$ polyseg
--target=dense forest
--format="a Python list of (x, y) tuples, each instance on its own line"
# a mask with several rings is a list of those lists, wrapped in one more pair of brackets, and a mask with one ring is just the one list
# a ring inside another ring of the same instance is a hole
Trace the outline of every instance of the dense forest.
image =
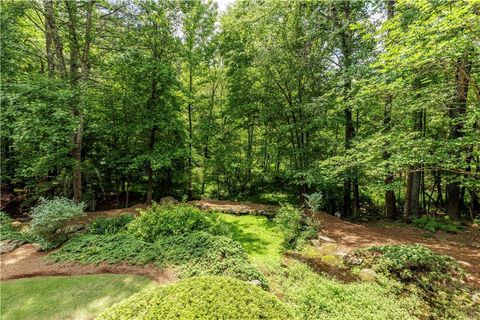
[(375, 1), (236, 1), (220, 12), (216, 1), (112, 1), (108, 0), (68, 1), (23, 1), (5, 0), (1, 2), (1, 152), (2, 194), (21, 198), (26, 208), (41, 197), (63, 196), (87, 203), (91, 211), (104, 199), (114, 199), (120, 208), (134, 201), (151, 202), (167, 195), (189, 200), (207, 197), (222, 199), (244, 198), (262, 195), (296, 198), (299, 203), (315, 199), (322, 210), (353, 218), (372, 211), (393, 219), (408, 218), (425, 213), (444, 212), (454, 219), (473, 219), (480, 214), (480, 9), (479, 1), (399, 0)]

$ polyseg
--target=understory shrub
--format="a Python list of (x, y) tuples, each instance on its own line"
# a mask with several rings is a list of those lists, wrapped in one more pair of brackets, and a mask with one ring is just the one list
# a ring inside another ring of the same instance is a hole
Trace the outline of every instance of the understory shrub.
[(418, 295), (426, 304), (427, 313), (431, 314), (438, 318), (449, 318), (460, 319), (465, 317), (464, 312), (470, 313), (469, 309), (473, 307), (473, 302), (464, 287), (465, 272), (455, 260), (447, 256), (440, 255), (422, 245), (388, 245), (384, 246), (377, 246), (356, 250), (355, 255), (362, 259), (362, 266), (371, 268), (401, 283), (404, 291)]
[(69, 199), (58, 197), (50, 200), (43, 198), (40, 199), (40, 204), (32, 209), (32, 220), (30, 223), (30, 232), (40, 243), (44, 247), (54, 247), (66, 241), (66, 235), (61, 230), (65, 223), (73, 219), (85, 216), (83, 203), (76, 203)]
[(417, 218), (412, 219), (412, 224), (417, 227), (423, 229), (428, 230), (432, 232), (439, 230), (452, 233), (457, 233), (463, 231), (460, 223), (451, 220), (448, 216), (443, 217), (435, 217), (427, 215), (422, 216)]
[(199, 231), (204, 231), (217, 235), (226, 234), (228, 231), (228, 226), (220, 219), (219, 214), (202, 212), (199, 208), (183, 204), (179, 205), (171, 204), (154, 204), (154, 205), (140, 212), (140, 216), (131, 222), (127, 227), (129, 232), (141, 238), (146, 241), (155, 242), (158, 238), (184, 234)]
[(280, 228), (284, 238), (283, 245), (286, 249), (293, 249), (305, 242), (305, 240), (315, 237), (318, 231), (318, 227), (311, 218), (304, 215), (301, 210), (289, 204), (281, 206), (276, 215), (275, 220)]
[(290, 308), (273, 295), (256, 287), (239, 280), (227, 277), (209, 276), (211, 277), (195, 277), (167, 286), (163, 286), (145, 290), (115, 305), (100, 315), (97, 319), (102, 320), (113, 319), (117, 320), (152, 319), (202, 319), (206, 320), (213, 319), (247, 319), (251, 320), (262, 319), (290, 320), (294, 318)]
[(131, 214), (125, 214), (120, 216), (112, 217), (102, 217), (96, 218), (90, 223), (89, 228), (89, 233), (94, 234), (103, 235), (105, 234), (110, 235), (118, 233), (127, 229), (127, 224), (131, 222), (135, 217)]
[(21, 232), (15, 230), (12, 225), (12, 220), (6, 213), (2, 212), (0, 212), (0, 241), (7, 240), (19, 240), (27, 242), (29, 240), (27, 235)]
[(82, 236), (71, 239), (67, 242), (59, 249), (49, 255), (48, 258), (56, 262), (77, 262), (83, 264), (97, 264), (103, 262), (113, 264), (123, 262), (127, 262), (133, 264), (146, 264), (154, 261), (156, 255), (152, 244), (143, 241), (131, 235), (126, 234), (104, 235), (91, 235), (87, 234)]
[(351, 283), (342, 283), (314, 272), (311, 268), (301, 263), (295, 263), (287, 267), (275, 271), (274, 280), (283, 293), (283, 300), (292, 305), (298, 318), (304, 320), (315, 320), (319, 319), (326, 320), (361, 319), (380, 320), (417, 319), (409, 314), (409, 310), (415, 308), (417, 304), (415, 300), (408, 298), (398, 298), (386, 288), (374, 283), (359, 282)]
[(218, 275), (229, 276), (243, 280), (258, 280), (264, 288), (268, 287), (267, 281), (263, 275), (252, 266), (244, 249), (238, 242), (224, 236), (217, 236), (204, 232), (198, 232), (194, 233), (159, 239), (155, 244), (158, 255), (157, 260), (159, 264), (168, 265), (175, 265), (180, 267), (179, 273), (180, 277), (187, 277), (207, 275)]

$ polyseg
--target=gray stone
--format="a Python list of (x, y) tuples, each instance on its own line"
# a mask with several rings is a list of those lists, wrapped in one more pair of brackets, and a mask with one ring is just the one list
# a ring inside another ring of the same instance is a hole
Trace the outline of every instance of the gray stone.
[(377, 280), (378, 279), (378, 275), (377, 274), (374, 270), (366, 268), (359, 271), (358, 276), (362, 281), (372, 282)]
[(318, 235), (318, 240), (322, 242), (327, 242), (334, 243), (337, 242), (333, 239), (325, 235), (321, 234)]
[(345, 263), (349, 265), (358, 265), (362, 264), (363, 260), (363, 259), (360, 258), (353, 255), (348, 255), (344, 257), (344, 259)]
[(247, 282), (247, 283), (253, 285), (257, 286), (261, 286), (261, 281), (260, 281), (256, 279), (248, 281)]
[(16, 240), (8, 239), (6, 240), (0, 241), (0, 254), (6, 253), (14, 250), (19, 247), (25, 243), (23, 240)]
[(164, 197), (160, 199), (159, 203), (162, 204), (174, 204), (178, 203), (178, 199), (177, 201), (174, 197), (168, 196), (169, 197)]
[(84, 229), (85, 225), (81, 224), (71, 224), (73, 225), (68, 225), (64, 227), (60, 228), (56, 230), (56, 233), (61, 234), (70, 234), (79, 232), (79, 231)]

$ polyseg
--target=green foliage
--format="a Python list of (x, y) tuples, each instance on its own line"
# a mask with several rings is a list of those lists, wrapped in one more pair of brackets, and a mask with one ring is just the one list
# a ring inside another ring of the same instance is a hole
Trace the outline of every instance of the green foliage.
[(253, 262), (263, 262), (269, 264), (279, 260), (282, 250), (282, 237), (279, 233), (279, 229), (275, 222), (270, 220), (267, 218), (262, 216), (246, 215), (238, 216), (230, 214), (221, 214), (221, 219), (227, 223), (229, 228), (229, 236), (240, 243), (247, 253)]
[(417, 306), (415, 300), (396, 297), (386, 288), (374, 283), (356, 283), (344, 284), (318, 274), (302, 263), (295, 263), (287, 268), (274, 270), (273, 275), (276, 286), (282, 290), (285, 301), (293, 306), (299, 319), (310, 320), (323, 319), (328, 320), (361, 319), (382, 320), (415, 319), (408, 310)]
[(0, 241), (7, 240), (17, 240), (28, 241), (29, 239), (28, 235), (25, 234), (21, 232), (14, 230), (13, 226), (12, 225), (12, 220), (6, 213), (2, 212), (0, 212)]
[(145, 242), (132, 235), (124, 234), (115, 234), (113, 235), (85, 235), (73, 238), (68, 241), (59, 249), (55, 251), (48, 256), (49, 259), (56, 262), (77, 262), (83, 264), (97, 264), (103, 262), (112, 264), (124, 262), (143, 265), (152, 262), (156, 259), (156, 254), (153, 245)]
[(126, 230), (128, 223), (135, 219), (132, 214), (124, 214), (119, 216), (113, 217), (100, 217), (95, 219), (90, 223), (89, 228), (89, 233), (93, 234), (102, 235), (112, 235), (120, 232)]
[(40, 204), (32, 209), (32, 220), (30, 223), (30, 233), (40, 241), (43, 246), (49, 246), (53, 247), (58, 245), (66, 240), (66, 234), (59, 231), (67, 221), (84, 216), (84, 206), (82, 202), (78, 204), (69, 199), (59, 197), (49, 200), (42, 198), (40, 200)]
[(448, 216), (440, 217), (435, 217), (427, 215), (422, 216), (417, 218), (417, 217), (413, 218), (412, 224), (419, 228), (427, 230), (434, 232), (438, 230), (453, 233), (457, 233), (462, 231), (461, 223), (451, 220)]
[(97, 319), (102, 320), (113, 319), (117, 320), (154, 319), (203, 319), (207, 320), (212, 319), (279, 319), (291, 320), (293, 316), (289, 308), (271, 294), (239, 280), (226, 277), (196, 277), (171, 285), (146, 290), (131, 297), (104, 312)]
[(447, 256), (440, 255), (421, 245), (388, 245), (356, 250), (355, 255), (362, 258), (364, 266), (372, 268), (401, 283), (404, 291), (419, 296), (425, 304), (423, 308), (429, 310), (425, 313), (431, 313), (437, 317), (458, 318), (464, 318), (466, 312), (470, 312), (473, 304), (468, 292), (464, 291), (464, 286), (463, 282), (465, 273), (456, 261)]
[(293, 249), (300, 245), (306, 240), (316, 236), (318, 229), (318, 227), (310, 217), (306, 217), (300, 210), (291, 205), (287, 204), (282, 206), (277, 212), (275, 219), (281, 230), (284, 238), (283, 245), (286, 249)]
[[(3, 320), (21, 320), (25, 319), (32, 320), (59, 319), (94, 319), (99, 314), (116, 303), (146, 288), (156, 286), (153, 281), (144, 277), (129, 275), (121, 275), (106, 274), (102, 275), (63, 276), (47, 277), (37, 277), (25, 279), (1, 281), (2, 302), (0, 306), (0, 312)], [(19, 307), (19, 301), (29, 301), (24, 303)]]
[(268, 283), (264, 276), (251, 265), (245, 251), (239, 243), (231, 239), (224, 236), (215, 236), (205, 232), (195, 232), (197, 233), (187, 234), (159, 239), (155, 244), (158, 253), (157, 260), (160, 265), (175, 265), (181, 267), (180, 276), (187, 277), (209, 275), (221, 275), (234, 277), (245, 281), (252, 280), (259, 280), (264, 288), (268, 288)]
[(366, 250), (358, 250), (360, 257), (364, 252), (367, 256), (371, 255), (372, 261), (371, 263), (376, 266), (378, 270), (391, 276), (406, 284), (413, 283), (428, 290), (436, 285), (440, 285), (446, 282), (452, 282), (460, 280), (464, 274), (463, 270), (454, 259), (447, 256), (439, 255), (430, 249), (420, 245), (388, 245), (377, 247), (371, 247)]
[(217, 214), (204, 212), (195, 207), (183, 204), (179, 205), (167, 204), (162, 205), (158, 204), (154, 205), (140, 212), (140, 216), (128, 224), (128, 232), (149, 242), (155, 242), (158, 238), (200, 231), (205, 231), (215, 235), (224, 234), (229, 230)]

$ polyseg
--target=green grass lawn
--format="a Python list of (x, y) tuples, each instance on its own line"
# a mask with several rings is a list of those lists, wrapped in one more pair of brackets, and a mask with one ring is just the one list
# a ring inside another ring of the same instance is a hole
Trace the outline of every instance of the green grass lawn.
[(105, 274), (103, 275), (69, 276), (43, 277), (5, 281), (0, 283), (1, 297), (0, 315), (1, 320), (11, 320), (16, 319), (20, 320), (72, 319), (78, 320), (85, 319), (92, 319), (102, 311), (114, 304), (149, 286), (155, 286), (154, 282), (147, 278), (139, 276)]
[(274, 261), (279, 261), (281, 254), (282, 237), (274, 222), (269, 220), (265, 217), (261, 216), (243, 215), (245, 216), (237, 216), (229, 214), (221, 214), (222, 219), (230, 225), (233, 239), (239, 241), (247, 252), (253, 263), (266, 263)]

